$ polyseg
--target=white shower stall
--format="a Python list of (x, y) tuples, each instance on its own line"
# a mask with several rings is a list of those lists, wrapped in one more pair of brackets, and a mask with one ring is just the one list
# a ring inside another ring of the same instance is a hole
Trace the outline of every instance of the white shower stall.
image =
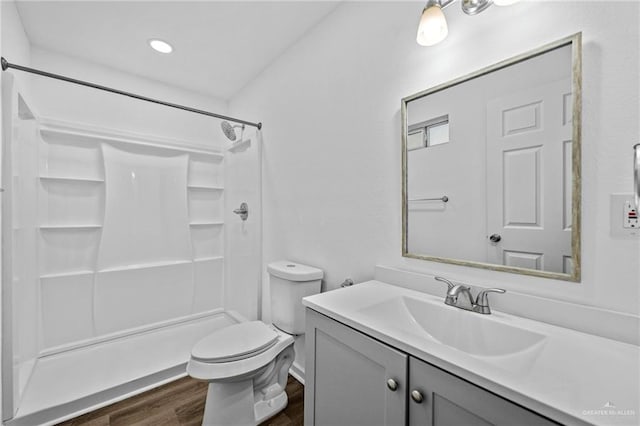
[[(82, 120), (82, 109), (104, 108), (105, 103), (125, 109), (137, 100), (117, 100), (113, 94), (94, 94), (90, 90), (33, 76), (29, 99), (10, 75), (3, 80), (3, 131), (2, 186), (4, 190), (2, 210), (3, 277), (2, 324), (3, 420), (13, 425), (50, 423), (87, 411), (184, 375), (192, 345), (213, 330), (259, 315), (261, 279), (261, 142), (259, 132), (248, 130), (236, 145), (224, 138), (219, 120), (198, 118), (200, 143), (164, 136), (160, 122), (157, 130), (140, 133), (108, 121)], [(50, 116), (50, 103), (62, 96), (68, 104), (79, 101), (76, 114), (64, 113), (62, 119)], [(175, 127), (193, 128), (196, 119), (181, 111), (170, 117)], [(243, 201), (250, 205), (247, 222), (232, 212)], [(147, 116), (162, 106), (134, 106), (148, 109)]]

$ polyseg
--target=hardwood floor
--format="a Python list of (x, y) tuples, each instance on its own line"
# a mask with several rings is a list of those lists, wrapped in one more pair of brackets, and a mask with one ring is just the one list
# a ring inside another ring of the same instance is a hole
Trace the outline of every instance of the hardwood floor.
[[(131, 425), (166, 426), (197, 426), (201, 425), (207, 389), (207, 383), (193, 379), (188, 376), (152, 390), (64, 422), (59, 424), (66, 426), (127, 426)], [(304, 387), (294, 377), (289, 376), (286, 390), (289, 400), (288, 405), (285, 410), (265, 422), (260, 426), (303, 426)]]

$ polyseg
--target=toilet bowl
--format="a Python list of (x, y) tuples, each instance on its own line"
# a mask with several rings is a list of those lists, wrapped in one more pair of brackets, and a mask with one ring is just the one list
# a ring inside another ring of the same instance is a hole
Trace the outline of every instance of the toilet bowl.
[(213, 333), (198, 342), (194, 347), (187, 368), (188, 374), (194, 378), (209, 381), (203, 424), (209, 426), (226, 425), (255, 425), (274, 415), (288, 405), (285, 390), (289, 369), (294, 360), (293, 337), (259, 321), (251, 321), (230, 326)]
[[(187, 369), (189, 376), (209, 382), (203, 422), (205, 426), (255, 425), (268, 419), (286, 407), (288, 400), (285, 390), (289, 371), (295, 358), (293, 335), (298, 335), (304, 332), (304, 309), (301, 303), (302, 298), (319, 292), (322, 275), (322, 270), (286, 261), (269, 264), (268, 270), (275, 286), (272, 292), (272, 306), (278, 306), (278, 311), (274, 313), (274, 325), (268, 325), (260, 321), (248, 321), (226, 327), (211, 334), (199, 341), (192, 350)], [(279, 301), (273, 304), (275, 297)]]

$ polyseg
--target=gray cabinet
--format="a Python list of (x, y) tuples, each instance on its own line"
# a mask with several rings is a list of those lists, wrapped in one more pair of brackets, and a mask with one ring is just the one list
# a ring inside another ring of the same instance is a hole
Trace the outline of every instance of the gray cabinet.
[[(408, 359), (407, 355), (313, 311), (307, 309), (306, 322), (306, 335), (305, 408), (304, 417), (306, 425), (341, 426), (406, 425), (407, 365)], [(395, 391), (393, 383), (397, 385)]]
[(474, 426), (497, 425), (511, 426), (540, 425), (548, 426), (558, 424), (447, 372), (378, 341), (364, 334), (307, 308), (306, 321), (306, 351), (305, 426), (405, 425), (414, 426)]
[(558, 425), (556, 423), (483, 389), (418, 359), (411, 357), (409, 363), (409, 385), (410, 391), (408, 425), (415, 426), (483, 426), (498, 425), (511, 426)]

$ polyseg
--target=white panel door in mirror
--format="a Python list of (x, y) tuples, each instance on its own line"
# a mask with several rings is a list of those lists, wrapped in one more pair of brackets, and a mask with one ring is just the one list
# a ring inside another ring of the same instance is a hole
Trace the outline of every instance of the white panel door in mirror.
[(567, 155), (571, 145), (571, 127), (566, 124), (566, 94), (571, 92), (571, 80), (562, 80), (493, 99), (487, 103), (486, 141), (487, 145), (487, 236), (500, 235), (499, 241), (487, 240), (487, 257), (491, 263), (537, 270), (564, 273), (567, 266), (566, 257), (571, 258), (571, 192), (566, 190), (571, 187), (571, 162)]

